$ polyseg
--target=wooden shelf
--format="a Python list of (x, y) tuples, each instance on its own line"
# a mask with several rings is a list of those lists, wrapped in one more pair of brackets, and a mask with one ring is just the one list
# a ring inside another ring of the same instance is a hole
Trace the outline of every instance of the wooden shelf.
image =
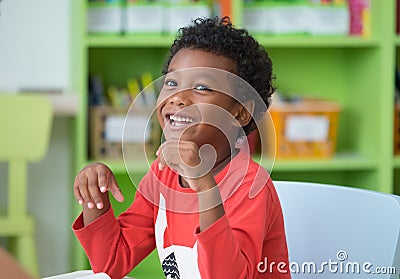
[(29, 92), (21, 92), (21, 94), (29, 94), (40, 95), (44, 96), (49, 99), (50, 103), (52, 104), (53, 110), (53, 115), (63, 117), (76, 116), (78, 112), (79, 100), (79, 98), (77, 94), (73, 93), (57, 93), (51, 94), (53, 93)]
[(48, 97), (53, 106), (54, 114), (56, 116), (75, 116), (78, 112), (79, 100), (77, 95), (75, 94), (62, 94), (60, 95), (48, 95)]

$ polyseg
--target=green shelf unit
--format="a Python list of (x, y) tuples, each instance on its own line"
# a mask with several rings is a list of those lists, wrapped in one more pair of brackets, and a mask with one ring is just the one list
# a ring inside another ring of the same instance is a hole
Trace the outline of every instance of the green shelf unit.
[(136, 35), (109, 35), (105, 36), (99, 35), (88, 35), (85, 41), (88, 47), (104, 47), (102, 48), (111, 47), (151, 47), (155, 47), (168, 48), (174, 40), (174, 35), (160, 34), (140, 34)]
[(351, 187), (371, 190), (383, 192), (393, 192), (393, 186), (386, 184), (373, 185), (369, 182), (372, 180), (375, 180), (377, 175), (378, 175), (376, 170), (364, 170), (328, 171), (319, 170), (309, 171), (274, 171), (270, 174), (273, 181), (295, 181), (312, 182), (317, 183), (339, 185)]
[(323, 37), (306, 35), (291, 35), (271, 36), (259, 34), (255, 34), (255, 38), (264, 46), (267, 48), (364, 48), (362, 47), (368, 48), (379, 47), (379, 40), (375, 39), (358, 37), (342, 36), (327, 36)]
[[(287, 36), (270, 36), (259, 34), (255, 34), (255, 38), (264, 46), (268, 48), (272, 47), (285, 48), (285, 47), (292, 48), (313, 48), (326, 47), (330, 48), (335, 47), (351, 48), (364, 47), (369, 48), (371, 47), (379, 47), (379, 40), (375, 39), (358, 37), (340, 36), (320, 37), (303, 35)], [(137, 35), (91, 35), (86, 38), (86, 45), (89, 47), (164, 47), (166, 48), (170, 46), (175, 36), (171, 34), (139, 34)]]
[(378, 167), (378, 163), (377, 159), (369, 158), (353, 154), (339, 153), (332, 158), (326, 159), (304, 159), (300, 160), (296, 159), (279, 160), (272, 162), (266, 158), (254, 157), (255, 161), (261, 163), (261, 165), (267, 169), (272, 168), (273, 173), (274, 172), (310, 171), (356, 171), (358, 170), (363, 171), (374, 170)]
[[(267, 157), (262, 157), (254, 154), (253, 159), (264, 167), (269, 170), (273, 166), (272, 170), (280, 172), (291, 171), (336, 171), (373, 170), (378, 167), (378, 161), (374, 158), (351, 153), (337, 153), (333, 158), (323, 159), (291, 159), (272, 161)], [(138, 173), (144, 173), (148, 171), (152, 162), (153, 162), (154, 158), (150, 158), (148, 161), (144, 160), (134, 160), (127, 162), (127, 167)], [(126, 173), (127, 168), (124, 162), (117, 160), (107, 160), (102, 161), (111, 168), (113, 172), (120, 173)], [(400, 167), (400, 158), (395, 158), (394, 160)], [(88, 161), (87, 164), (94, 162), (95, 161)]]
[(167, 54), (168, 49), (156, 46), (149, 47), (137, 46), (130, 46), (128, 47), (88, 47), (88, 73), (91, 75), (100, 75), (105, 85), (126, 86), (127, 80), (135, 76), (139, 76), (144, 72), (150, 72), (155, 80), (161, 76), (161, 70), (163, 62)]
[(399, 169), (400, 171), (400, 155), (398, 155), (394, 157), (393, 160), (393, 164), (394, 168)]
[[(280, 92), (290, 96), (309, 96), (322, 98), (337, 102), (341, 105), (337, 146), (337, 153), (332, 159), (316, 160), (279, 160), (274, 163), (271, 174), (272, 179), (308, 181), (338, 184), (386, 192), (400, 193), (400, 156), (393, 156), (393, 141), (394, 69), (396, 64), (400, 66), (400, 36), (395, 33), (395, 0), (372, 0), (372, 30), (371, 37), (367, 38), (348, 36), (320, 37), (304, 36), (270, 36), (255, 34), (260, 43), (267, 49), (274, 63), (275, 84)], [(101, 75), (105, 84), (124, 85), (127, 79), (146, 71), (152, 72), (154, 79), (160, 76), (162, 63), (174, 38), (171, 34), (157, 34), (90, 35), (86, 33), (87, 0), (72, 1), (72, 19), (73, 59), (72, 64), (73, 90), (79, 93), (80, 107), (74, 124), (75, 174), (84, 166), (92, 161), (88, 156), (88, 132), (87, 81), (89, 75), (96, 74)], [(133, 199), (134, 187), (129, 186), (130, 182), (124, 163), (120, 160), (105, 161), (117, 175), (118, 180), (130, 198), (122, 204), (113, 203), (117, 213), (123, 211)], [(73, 270), (89, 268), (88, 262), (78, 243), (74, 239), (71, 256)], [(160, 266), (155, 253), (143, 265), (142, 277), (137, 274), (138, 278), (159, 278), (150, 271)], [(234, 23), (240, 27), (242, 23), (243, 0), (232, 0)], [(149, 169), (148, 163), (139, 160), (129, 163), (130, 171), (139, 177)], [(75, 201), (71, 219), (75, 218), (80, 210)], [(264, 158), (261, 162), (268, 170), (273, 163)]]
[(393, 173), (394, 177), (394, 193), (398, 195), (400, 195), (400, 164), (396, 166), (399, 166), (395, 168)]
[[(136, 173), (143, 174), (147, 172), (150, 168), (151, 162), (152, 164), (153, 159), (149, 159), (149, 161), (145, 160), (134, 160), (127, 162), (126, 163), (121, 160), (103, 160), (102, 162), (109, 166), (111, 170), (115, 173), (119, 174), (123, 174), (127, 172), (127, 167), (131, 170)], [(91, 163), (96, 161), (88, 161), (87, 164)]]

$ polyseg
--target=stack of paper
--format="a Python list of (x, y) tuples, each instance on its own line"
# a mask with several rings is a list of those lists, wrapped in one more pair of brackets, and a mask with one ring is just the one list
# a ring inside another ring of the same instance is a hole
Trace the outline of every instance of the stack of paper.
[[(89, 270), (80, 270), (82, 271), (77, 271), (70, 273), (63, 274), (50, 277), (42, 278), (43, 279), (112, 279), (105, 273), (100, 273), (94, 274), (93, 271)], [(136, 278), (128, 277), (124, 277), (124, 279), (134, 279)]]
[(42, 279), (112, 279), (105, 273), (101, 273), (93, 274), (93, 271), (87, 270), (83, 270), (85, 271), (78, 271), (70, 273), (60, 275), (44, 278)]

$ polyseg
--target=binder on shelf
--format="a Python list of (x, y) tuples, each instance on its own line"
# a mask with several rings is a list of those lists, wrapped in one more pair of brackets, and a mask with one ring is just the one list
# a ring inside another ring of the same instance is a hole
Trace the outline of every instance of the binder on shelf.
[(232, 1), (230, 0), (220, 0), (218, 1), (219, 5), (219, 13), (220, 17), (228, 16), (233, 22), (234, 18), (233, 16)]
[(348, 0), (349, 9), (350, 13), (350, 35), (359, 35), (365, 37), (369, 37), (371, 34), (371, 5), (370, 0)]

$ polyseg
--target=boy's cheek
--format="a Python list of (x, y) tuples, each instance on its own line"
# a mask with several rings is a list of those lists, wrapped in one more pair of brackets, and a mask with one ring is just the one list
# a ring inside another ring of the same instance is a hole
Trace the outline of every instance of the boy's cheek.
[(165, 127), (164, 119), (162, 115), (161, 109), (162, 108), (158, 107), (156, 112), (157, 114), (157, 118), (160, 125), (162, 129)]

